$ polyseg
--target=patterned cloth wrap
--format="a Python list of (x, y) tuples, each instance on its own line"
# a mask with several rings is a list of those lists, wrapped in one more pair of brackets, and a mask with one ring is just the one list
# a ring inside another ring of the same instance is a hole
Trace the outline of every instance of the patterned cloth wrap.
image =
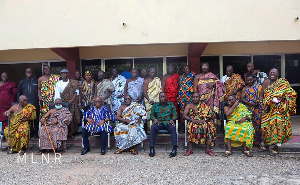
[(252, 115), (245, 105), (244, 105), (240, 103), (239, 104), (234, 110), (230, 116), (227, 117), (228, 121), (226, 125), (225, 126), (225, 141), (226, 143), (229, 138), (231, 141), (231, 146), (234, 147), (238, 147), (243, 145), (243, 143), (246, 143), (246, 146), (250, 149), (251, 149), (253, 145), (253, 141), (254, 129), (251, 122), (250, 121), (246, 121), (242, 123), (235, 123), (238, 121), (243, 118), (247, 116), (251, 119)]
[(60, 76), (58, 75), (51, 75), (47, 81), (42, 81), (41, 84), (41, 93), (42, 101), (40, 101), (40, 118), (49, 111), (49, 106), (50, 102), (54, 102), (54, 89), (56, 84), (59, 80)]
[(101, 121), (106, 119), (110, 119), (113, 123), (115, 120), (115, 118), (111, 110), (105, 106), (100, 107), (102, 108), (97, 109), (96, 106), (93, 106), (84, 113), (83, 117), (83, 121), (87, 118), (89, 118), (93, 120), (95, 122), (92, 124), (87, 123), (84, 127), (85, 129), (89, 131), (91, 135), (93, 135), (102, 131), (111, 132), (112, 132), (112, 126), (106, 122), (102, 125), (98, 126), (97, 124)]
[(132, 101), (138, 101), (141, 97), (143, 94), (143, 85), (144, 79), (140, 77), (137, 77), (137, 80), (129, 82), (128, 84), (128, 88), (127, 93), (128, 94), (132, 97)]
[(29, 121), (22, 122), (21, 119), (26, 118), (30, 120), (32, 120), (36, 119), (36, 109), (33, 105), (29, 104), (27, 104), (20, 112), (12, 114), (10, 119), (9, 130), (9, 138), (8, 135), (8, 125), (4, 130), (5, 138), (8, 138), (10, 147), (14, 152), (18, 152), (21, 150), (27, 149), (29, 145), (30, 131), (30, 125)]
[(190, 121), (187, 125), (188, 137), (188, 142), (193, 142), (197, 144), (207, 144), (211, 147), (214, 147), (216, 143), (217, 138), (216, 137), (216, 128), (212, 121), (212, 113), (209, 106), (203, 102), (199, 102), (199, 104), (193, 108), (190, 108), (188, 115), (190, 118), (198, 120), (209, 119), (211, 120), (209, 120), (202, 124), (196, 124)]
[[(115, 91), (114, 86), (111, 81), (107, 79), (103, 79), (102, 81), (98, 83), (97, 88), (97, 96), (101, 97), (102, 99), (108, 95), (108, 94), (113, 92)], [(111, 97), (108, 97), (104, 102), (110, 105), (111, 105)]]
[[(264, 142), (267, 145), (272, 145), (278, 143), (284, 143), (293, 138), (291, 124), (290, 115), (296, 114), (296, 100), (297, 94), (293, 88), (291, 88), (287, 80), (283, 78), (280, 78), (264, 90), (264, 96), (263, 103), (266, 109), (266, 110), (263, 114), (261, 126), (262, 127)], [(274, 103), (274, 98), (281, 99), (281, 103)]]
[[(226, 89), (225, 95), (225, 99), (227, 99), (229, 95), (235, 94), (234, 93), (234, 89), (238, 90), (239, 89), (244, 86), (245, 86), (245, 82), (242, 79), (241, 75), (233, 73), (231, 77), (227, 80), (226, 80), (224, 84)], [(236, 96), (237, 99), (239, 100), (241, 96), (241, 91), (237, 91)]]
[(81, 100), (81, 106), (86, 107), (84, 106), (89, 106), (93, 104), (93, 102), (95, 94), (94, 87), (95, 89), (95, 83), (93, 79), (89, 85), (86, 81), (82, 81), (80, 84), (80, 90), (82, 95)]
[[(55, 113), (51, 114), (46, 124), (50, 136), (54, 146), (54, 148), (60, 148), (62, 145), (65, 150), (67, 138), (68, 132), (68, 126), (69, 124), (72, 120), (72, 115), (70, 111), (66, 107), (62, 107), (62, 108), (56, 111)], [(40, 149), (52, 149), (52, 145), (51, 145), (47, 131), (45, 126), (41, 126), (40, 130), (39, 128)], [(52, 123), (55, 122), (59, 121), (55, 124)]]
[[(114, 115), (116, 115), (122, 103), (123, 101), (124, 103), (124, 90), (126, 83), (126, 78), (121, 75), (118, 75), (112, 82), (112, 83), (114, 86), (115, 91), (113, 92), (111, 96), (112, 98), (112, 107)], [(119, 98), (117, 97), (121, 95), (121, 97)]]
[(147, 118), (147, 114), (144, 106), (135, 102), (132, 102), (129, 106), (125, 108), (125, 109), (122, 113), (122, 118), (128, 120), (133, 120), (127, 125), (123, 123), (119, 123), (116, 127), (115, 126), (114, 133), (116, 141), (116, 145), (118, 149), (123, 150), (131, 147), (142, 142), (143, 140), (147, 139), (147, 136), (143, 128), (143, 124), (138, 125), (137, 121), (138, 121), (140, 117), (142, 120)]
[[(192, 93), (193, 95), (194, 89), (193, 82), (196, 75), (194, 72), (190, 72), (186, 77), (182, 77), (180, 80), (179, 85), (180, 89), (179, 90), (179, 100), (180, 114), (182, 115), (184, 111), (186, 102), (191, 101)], [(183, 121), (182, 119), (181, 121)]]
[[(150, 100), (154, 100), (152, 101), (157, 102), (159, 101), (159, 93), (162, 91), (161, 86), (161, 82), (160, 78), (156, 77), (148, 84), (148, 86), (147, 93)], [(147, 115), (147, 120), (149, 123), (151, 111), (152, 106), (146, 98), (144, 98), (146, 107)]]
[(177, 102), (178, 92), (178, 86), (179, 86), (178, 82), (179, 74), (175, 73), (172, 76), (167, 79), (166, 79), (164, 91), (165, 91), (167, 98), (168, 101), (173, 103), (176, 109), (178, 115), (179, 111), (178, 113), (179, 110)]

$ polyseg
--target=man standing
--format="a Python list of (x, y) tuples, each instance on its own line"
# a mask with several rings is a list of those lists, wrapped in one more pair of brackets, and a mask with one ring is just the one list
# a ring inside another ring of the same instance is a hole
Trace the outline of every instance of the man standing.
[(159, 98), (160, 102), (159, 103), (155, 103), (152, 107), (150, 118), (153, 122), (153, 125), (151, 126), (150, 135), (150, 151), (149, 155), (150, 157), (154, 157), (155, 153), (154, 149), (155, 145), (156, 136), (159, 130), (165, 129), (169, 132), (171, 136), (172, 144), (173, 148), (169, 156), (174, 158), (177, 154), (177, 149), (178, 145), (177, 140), (177, 136), (175, 124), (175, 120), (177, 119), (177, 114), (176, 109), (173, 103), (167, 101), (166, 93), (162, 92), (159, 94)]
[(261, 122), (262, 112), (259, 105), (259, 99), (261, 92), (262, 87), (259, 83), (255, 84), (254, 82), (255, 76), (251, 73), (249, 73), (246, 78), (247, 86), (243, 88), (242, 93), (242, 97), (241, 99), (242, 101), (252, 113), (252, 123), (255, 130), (254, 137), (254, 146), (258, 146), (259, 151), (262, 151), (267, 150), (262, 145), (263, 140), (262, 139)]
[(144, 141), (143, 140), (147, 139), (147, 136), (143, 128), (143, 125), (141, 124), (143, 119), (146, 119), (147, 114), (144, 106), (135, 102), (132, 102), (132, 98), (128, 95), (126, 96), (125, 97), (125, 105), (122, 105), (119, 110), (117, 115), (116, 120), (120, 121), (120, 123), (116, 125), (115, 130), (114, 128), (114, 133), (116, 141), (116, 145), (118, 149), (115, 153), (116, 154), (121, 154), (124, 149), (131, 148), (130, 151), (133, 155), (135, 155), (139, 153), (132, 148), (131, 147), (140, 143)]
[[(179, 99), (180, 115), (182, 115), (185, 109), (186, 102), (192, 101), (191, 100), (191, 98), (193, 94), (194, 89), (193, 84), (194, 79), (196, 75), (195, 73), (190, 71), (189, 67), (187, 65), (183, 67), (183, 75), (180, 76), (179, 83)], [(183, 122), (183, 118), (182, 120), (181, 118), (181, 122)], [(182, 116), (180, 117), (182, 118)]]
[(132, 78), (128, 79), (127, 80), (125, 86), (125, 96), (128, 95), (130, 95), (131, 96), (133, 101), (142, 104), (143, 96), (143, 87), (144, 79), (140, 77), (138, 77), (138, 70), (134, 68), (132, 70)]
[(262, 127), (264, 142), (266, 146), (275, 145), (273, 149), (271, 150), (270, 155), (273, 156), (278, 155), (279, 151), (278, 147), (283, 143), (287, 142), (289, 140), (293, 138), (292, 133), (290, 115), (296, 114), (296, 101), (297, 93), (291, 87), (286, 79), (282, 78), (278, 78), (279, 74), (277, 69), (274, 68), (269, 71), (269, 79), (265, 80), (262, 85), (262, 92), (260, 96), (260, 104), (263, 110), (264, 109), (261, 126)]
[(104, 79), (104, 72), (101, 70), (99, 70), (98, 75), (98, 80), (99, 80), (96, 84), (96, 92), (95, 94), (100, 97), (104, 102), (105, 103), (109, 105), (111, 109), (112, 105), (111, 96), (114, 91), (115, 91), (114, 86), (110, 80), (108, 79)]
[(19, 96), (24, 95), (28, 98), (29, 103), (35, 106), (36, 107), (36, 111), (37, 117), (35, 121), (31, 125), (31, 130), (30, 134), (36, 138), (38, 137), (39, 123), (39, 108), (38, 89), (38, 81), (37, 79), (33, 77), (33, 69), (31, 68), (27, 68), (25, 72), (25, 78), (24, 78), (19, 82), (18, 87), (17, 97), (21, 97)]
[(252, 73), (255, 77), (255, 83), (260, 83), (261, 85), (264, 81), (265, 80), (268, 78), (267, 74), (263, 72), (260, 72), (259, 68), (258, 70), (254, 70), (254, 63), (250, 62), (247, 65), (247, 71), (249, 72), (244, 73), (244, 78), (246, 81), (246, 76), (250, 73)]
[(206, 144), (206, 149), (205, 153), (211, 156), (216, 156), (216, 154), (210, 149), (215, 146), (216, 142), (216, 130), (215, 126), (212, 121), (212, 113), (209, 106), (203, 102), (200, 101), (200, 98), (199, 93), (195, 92), (197, 93), (193, 93), (192, 98), (193, 102), (187, 105), (186, 106), (184, 110), (183, 117), (184, 119), (188, 120), (187, 128), (188, 136), (188, 150), (182, 155), (187, 156), (188, 156), (192, 154), (193, 153), (192, 142), (196, 143), (197, 144)]
[(54, 102), (54, 89), (56, 84), (59, 80), (60, 76), (59, 75), (51, 74), (50, 69), (50, 67), (46, 65), (44, 65), (43, 69), (44, 75), (39, 78), (38, 81), (38, 93), (40, 104), (40, 117), (41, 117), (48, 112), (50, 102)]
[(85, 80), (80, 83), (80, 87), (79, 102), (79, 106), (80, 110), (84, 109), (84, 112), (89, 109), (93, 102), (95, 95), (95, 90), (94, 92), (95, 87), (95, 83), (92, 77), (92, 73), (90, 71), (86, 71), (85, 74)]
[(226, 67), (226, 75), (230, 78), (226, 80), (224, 84), (226, 89), (225, 95), (225, 99), (226, 99), (230, 96), (228, 95), (236, 95), (236, 97), (239, 101), (241, 94), (242, 89), (245, 85), (245, 82), (244, 82), (239, 74), (237, 74), (233, 73), (234, 70), (232, 66), (230, 65)]
[(117, 70), (116, 68), (112, 68), (111, 72), (112, 74), (111, 80), (115, 90), (112, 94), (111, 96), (112, 98), (112, 104), (114, 116), (115, 114), (116, 116), (122, 103), (123, 101), (124, 103), (124, 90), (126, 82), (126, 78), (121, 75), (119, 75)]
[(125, 65), (125, 71), (124, 71), (120, 74), (125, 77), (127, 79), (133, 78), (132, 77), (132, 73), (131, 75), (132, 69), (132, 62), (128, 61), (127, 61)]
[(88, 111), (86, 111), (83, 117), (83, 119), (86, 123), (82, 130), (82, 135), (84, 148), (82, 151), (81, 155), (84, 155), (90, 151), (90, 149), (88, 137), (89, 135), (93, 135), (96, 133), (100, 133), (101, 143), (101, 155), (105, 155), (106, 141), (106, 133), (108, 132), (112, 132), (112, 127), (108, 123), (108, 121), (114, 121), (114, 117), (112, 112), (105, 106), (103, 106), (103, 101), (100, 97), (96, 97), (94, 101), (95, 106), (91, 107)]
[(220, 114), (220, 99), (223, 95), (225, 91), (225, 87), (224, 86), (218, 78), (217, 76), (210, 72), (209, 71), (209, 64), (207, 63), (203, 63), (202, 66), (202, 73), (199, 74), (195, 77), (194, 82), (194, 92), (199, 92), (200, 98), (201, 101), (205, 101), (208, 106), (209, 104), (211, 111), (212, 109), (214, 122), (216, 125), (216, 123), (220, 124), (220, 122), (217, 118)]
[(72, 121), (69, 126), (69, 130), (68, 134), (70, 137), (74, 135), (78, 130), (78, 126), (80, 123), (80, 116), (78, 104), (79, 103), (77, 93), (79, 87), (78, 86), (78, 81), (74, 80), (68, 78), (68, 72), (70, 72), (66, 69), (63, 69), (59, 72), (61, 72), (61, 80), (56, 84), (55, 89), (55, 100), (58, 99), (62, 99), (62, 102), (67, 102), (70, 104), (71, 108), (72, 117)]
[(152, 67), (152, 68), (149, 69), (149, 77), (144, 81), (143, 86), (143, 90), (144, 98), (147, 114), (147, 121), (149, 125), (151, 109), (154, 102), (159, 102), (159, 94), (162, 90), (161, 89), (161, 82), (160, 78), (156, 77), (156, 69)]
[(36, 119), (36, 110), (34, 106), (28, 103), (28, 100), (26, 96), (22, 95), (19, 98), (19, 104), (14, 105), (8, 110), (3, 113), (3, 115), (9, 117), (11, 114), (9, 129), (7, 126), (4, 131), (5, 137), (9, 142), (10, 151), (8, 152), (11, 154), (15, 152), (19, 152), (20, 155), (23, 155), (29, 145), (29, 134), (30, 130), (29, 121), (32, 120)]
[(79, 81), (77, 82), (80, 83), (85, 79), (82, 78), (79, 70), (76, 70), (75, 73), (75, 80)]
[(7, 110), (11, 107), (12, 103), (16, 101), (17, 89), (17, 85), (16, 83), (9, 80), (9, 77), (7, 72), (3, 72), (1, 75), (0, 88), (0, 122), (2, 122), (2, 131), (8, 125), (8, 121), (6, 116), (3, 116), (3, 112)]
[(174, 105), (176, 109), (177, 113), (179, 112), (177, 100), (178, 94), (178, 86), (179, 86), (178, 82), (179, 74), (175, 73), (174, 72), (174, 66), (171, 64), (170, 63), (167, 67), (167, 74), (165, 74), (162, 78), (162, 92), (165, 92), (167, 97), (167, 101), (172, 102), (173, 102)]

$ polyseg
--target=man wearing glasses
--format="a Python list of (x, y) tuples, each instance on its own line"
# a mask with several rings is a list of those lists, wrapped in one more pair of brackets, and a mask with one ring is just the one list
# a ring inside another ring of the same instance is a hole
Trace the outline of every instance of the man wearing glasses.
[(101, 97), (96, 97), (94, 101), (94, 106), (89, 109), (84, 113), (83, 118), (86, 124), (83, 128), (82, 131), (83, 142), (84, 148), (82, 151), (81, 155), (85, 155), (86, 153), (90, 151), (90, 149), (88, 137), (89, 135), (93, 135), (96, 133), (100, 133), (101, 143), (101, 155), (105, 155), (106, 139), (106, 132), (112, 132), (112, 128), (108, 123), (108, 121), (114, 121), (114, 118), (115, 119), (111, 110), (105, 106), (103, 106), (103, 101)]

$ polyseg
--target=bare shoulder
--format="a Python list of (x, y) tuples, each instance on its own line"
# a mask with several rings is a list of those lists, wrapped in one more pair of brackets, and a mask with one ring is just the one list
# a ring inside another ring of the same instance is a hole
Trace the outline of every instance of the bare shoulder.
[(48, 79), (47, 76), (44, 75), (38, 78), (38, 82), (45, 81), (49, 80)]

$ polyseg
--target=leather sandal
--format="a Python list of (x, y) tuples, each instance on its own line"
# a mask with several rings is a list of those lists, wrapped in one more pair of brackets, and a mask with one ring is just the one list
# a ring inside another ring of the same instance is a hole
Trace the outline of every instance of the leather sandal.
[(242, 151), (243, 155), (244, 154), (248, 157), (252, 157), (253, 155), (249, 152), (251, 151), (249, 151), (245, 150), (247, 151)]
[(258, 148), (259, 153), (260, 152), (267, 151), (266, 147), (259, 145)]
[(188, 156), (194, 153), (193, 152), (192, 150), (188, 150), (182, 155), (184, 156)]
[(139, 153), (135, 150), (133, 149), (130, 150), (131, 154), (136, 155)]
[(228, 157), (228, 156), (232, 155), (232, 152), (230, 151), (225, 151), (224, 156)]
[(207, 151), (205, 151), (205, 153), (211, 156), (217, 156), (217, 154), (216, 154), (211, 150)]
[(279, 154), (279, 152), (275, 150), (271, 150), (269, 154), (271, 156), (275, 156)]
[(113, 153), (116, 154), (121, 154), (122, 152), (122, 150), (118, 149), (117, 150), (117, 151)]

